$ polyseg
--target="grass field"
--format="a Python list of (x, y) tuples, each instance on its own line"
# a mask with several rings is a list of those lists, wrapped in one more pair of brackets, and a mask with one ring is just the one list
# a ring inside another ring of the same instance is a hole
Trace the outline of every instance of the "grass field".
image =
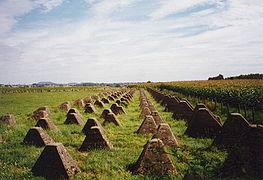
[(71, 87), (0, 87), (0, 93), (2, 92), (6, 93), (19, 92), (46, 92), (67, 91), (93, 91), (105, 89), (109, 89), (109, 87), (105, 87), (87, 86), (75, 86)]
[[(121, 128), (110, 124), (105, 127), (107, 136), (115, 148), (108, 150), (96, 150), (89, 152), (79, 152), (78, 149), (82, 143), (85, 137), (81, 132), (82, 126), (74, 125), (67, 125), (63, 124), (66, 118), (66, 112), (58, 110), (57, 106), (65, 101), (69, 101), (94, 94), (97, 94), (101, 91), (85, 92), (56, 92), (38, 93), (0, 94), (0, 115), (7, 113), (13, 113), (16, 117), (17, 125), (13, 127), (1, 125), (0, 132), (6, 141), (0, 145), (0, 179), (42, 179), (39, 177), (35, 177), (30, 171), (43, 149), (25, 145), (21, 143), (30, 127), (34, 126), (36, 122), (29, 118), (32, 112), (40, 106), (48, 105), (51, 109), (52, 113), (50, 119), (57, 125), (60, 130), (59, 132), (54, 132), (48, 131), (48, 134), (57, 142), (61, 142), (66, 148), (83, 172), (75, 176), (71, 179), (159, 179), (154, 175), (133, 175), (127, 169), (128, 166), (135, 163), (143, 149), (143, 145), (153, 136), (149, 135), (141, 135), (134, 133), (139, 127), (142, 121), (139, 117), (140, 112), (139, 105), (139, 90), (134, 94), (134, 98), (130, 104), (125, 110), (127, 114), (117, 116), (122, 124)], [(185, 121), (172, 119), (172, 113), (166, 112), (162, 112), (164, 108), (155, 102), (151, 96), (147, 93), (148, 97), (154, 104), (156, 108), (160, 113), (164, 121), (170, 125), (182, 148), (176, 149), (169, 148), (168, 150), (172, 158), (173, 162), (179, 173), (175, 175), (164, 176), (163, 179), (181, 179), (186, 176), (196, 179), (216, 178), (220, 172), (220, 169), (228, 153), (210, 147), (212, 140), (208, 138), (198, 139), (188, 137), (183, 134), (186, 128)], [(99, 116), (103, 109), (98, 109), (98, 114), (87, 114), (83, 113), (83, 109), (79, 109), (85, 119), (92, 117), (96, 117), (102, 124), (102, 120)]]

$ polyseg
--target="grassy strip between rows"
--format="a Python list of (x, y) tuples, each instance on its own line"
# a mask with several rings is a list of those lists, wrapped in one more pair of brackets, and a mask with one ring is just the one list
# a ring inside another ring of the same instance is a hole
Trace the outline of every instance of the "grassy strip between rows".
[[(80, 133), (83, 126), (73, 125), (64, 125), (66, 112), (57, 110), (57, 105), (66, 100), (60, 101), (58, 104), (52, 101), (52, 96), (48, 96), (44, 104), (37, 104), (37, 100), (31, 103), (33, 110), (29, 108), (29, 103), (22, 98), (20, 99), (16, 96), (11, 95), (8, 97), (16, 99), (15, 103), (20, 103), (19, 105), (15, 104), (12, 113), (17, 115), (17, 125), (14, 127), (0, 126), (0, 132), (7, 141), (0, 145), (0, 179), (41, 179), (41, 177), (34, 177), (30, 171), (40, 154), (43, 148), (37, 148), (33, 146), (28, 146), (21, 144), (23, 139), (30, 127), (34, 126), (36, 122), (29, 119), (28, 109), (30, 112), (43, 105), (51, 105), (51, 109), (52, 113), (50, 118), (59, 128), (60, 132), (47, 132), (56, 142), (62, 142), (66, 148), (83, 172), (75, 176), (71, 179), (156, 179), (161, 178), (154, 175), (133, 175), (126, 169), (129, 165), (135, 163), (143, 149), (143, 145), (151, 138), (151, 135), (141, 135), (134, 133), (139, 127), (142, 121), (139, 117), (140, 110), (139, 105), (139, 91), (134, 94), (133, 102), (124, 110), (128, 113), (125, 115), (119, 115), (118, 118), (122, 124), (121, 128), (113, 125), (108, 125), (105, 127), (107, 136), (113, 145), (115, 149), (107, 150), (96, 150), (89, 152), (79, 152), (78, 149), (86, 136)], [(172, 119), (172, 114), (167, 112), (163, 112), (164, 108), (155, 102), (151, 96), (147, 93), (149, 98), (154, 104), (156, 108), (160, 113), (165, 123), (169, 123), (182, 148), (178, 149), (168, 149), (170, 154), (179, 174), (162, 177), (164, 179), (181, 179), (185, 176), (189, 176), (197, 178), (215, 178), (218, 173), (227, 154), (214, 148), (209, 148), (213, 139), (196, 139), (188, 137), (183, 134), (186, 128), (185, 122), (181, 120), (176, 120)], [(98, 109), (98, 114), (84, 114), (83, 109), (79, 109), (85, 120), (91, 117), (95, 117), (102, 123), (103, 119), (98, 118), (103, 109)], [(68, 94), (68, 100), (75, 98), (80, 95), (80, 92), (72, 92)], [(1, 106), (6, 112), (13, 102), (6, 102), (5, 109)], [(28, 107), (26, 111), (19, 109), (24, 106)], [(53, 93), (55, 99), (59, 94)], [(37, 98), (35, 96), (27, 98)], [(96, 95), (98, 92), (94, 92)]]

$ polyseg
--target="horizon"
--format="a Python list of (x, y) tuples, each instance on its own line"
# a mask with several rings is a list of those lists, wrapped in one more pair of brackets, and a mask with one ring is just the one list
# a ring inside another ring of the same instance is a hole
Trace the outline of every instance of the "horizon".
[(147, 0), (81, 0), (77, 1), (71, 0), (1, 0), (0, 5), (0, 82), (4, 84), (30, 84), (47, 80), (58, 83), (73, 82), (117, 83), (126, 82), (160, 82), (206, 80), (210, 77), (222, 74), (226, 77), (243, 74), (262, 73), (263, 65), (263, 1), (257, 0), (187, 0), (183, 1), (175, 0), (152, 0), (150, 4)]
[[(162, 83), (179, 82), (183, 82), (200, 81), (218, 81), (227, 80), (231, 81), (236, 80), (263, 80), (259, 78), (245, 78), (243, 79), (239, 78), (235, 78), (235, 77), (242, 76), (251, 75), (249, 74), (243, 74), (239, 75), (232, 76), (226, 77), (223, 78), (225, 79), (214, 79), (208, 80), (210, 79), (191, 80), (182, 80), (164, 81), (139, 81), (132, 81), (134, 82), (129, 81), (125, 82), (126, 81), (120, 82), (62, 82), (44, 81), (28, 83), (26, 84), (27, 83), (21, 84), (23, 83), (11, 84), (4, 84), (0, 82), (0, 84), (7, 85), (30, 85), (44, 83), (52, 83), (57, 85), (68, 84), (66, 85), (73, 84), (83, 84), (87, 83), (94, 84), (132, 84), (149, 83)], [(263, 74), (257, 73), (253, 73), (253, 75), (258, 74), (262, 75)], [(234, 79), (229, 79), (227, 78), (232, 78), (234, 77)]]

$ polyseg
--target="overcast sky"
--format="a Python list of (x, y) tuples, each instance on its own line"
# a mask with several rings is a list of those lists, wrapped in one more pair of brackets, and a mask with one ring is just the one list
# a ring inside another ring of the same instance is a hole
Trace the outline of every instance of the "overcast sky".
[(10, 84), (19, 83), (30, 83), (42, 81), (50, 81), (58, 83), (75, 82), (122, 82), (157, 81), (194, 80), (206, 79), (210, 76), (215, 76), (220, 73), (226, 76), (254, 73), (262, 73), (263, 67), (263, 0), (0, 0), (0, 83)]

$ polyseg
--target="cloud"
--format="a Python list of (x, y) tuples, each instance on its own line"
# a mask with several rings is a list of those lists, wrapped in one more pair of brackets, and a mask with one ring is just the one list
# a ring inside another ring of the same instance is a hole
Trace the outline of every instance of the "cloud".
[(5, 33), (10, 32), (12, 29), (20, 19), (20, 17), (31, 12), (33, 10), (37, 8), (42, 8), (42, 12), (44, 13), (48, 13), (50, 11), (54, 8), (62, 4), (64, 0), (1, 0), (0, 3), (0, 36)]
[(65, 1), (63, 0), (35, 0), (34, 3), (38, 6), (42, 7), (43, 8), (42, 12), (47, 13), (53, 9), (54, 8), (60, 5)]
[[(92, 1), (90, 7), (91, 15), (84, 19), (68, 23), (59, 19), (57, 24), (47, 22), (40, 27), (36, 27), (32, 29), (20, 29), (0, 39), (0, 65), (2, 69), (0, 73), (0, 83), (19, 83), (24, 82), (29, 83), (46, 80), (58, 82), (70, 82), (74, 81), (81, 82), (87, 81), (100, 82), (147, 81), (161, 81), (204, 79), (222, 72), (226, 76), (257, 72), (261, 72), (263, 67), (262, 61), (263, 41), (263, 15), (261, 10), (263, 3), (257, 0), (250, 1), (240, 0), (230, 0), (219, 5), (219, 1), (197, 1), (191, 1), (171, 11), (163, 9), (166, 3), (172, 3), (172, 1), (154, 1), (163, 5), (159, 7), (147, 5), (147, 1), (140, 0), (118, 1)], [(131, 20), (119, 20), (113, 17), (115, 12), (121, 15), (125, 15), (127, 11), (121, 11), (128, 7), (136, 15), (135, 9), (143, 4), (146, 10), (143, 15), (155, 19)], [(185, 16), (165, 18), (177, 12), (186, 12)], [(201, 5), (205, 7), (194, 11), (188, 10)], [(216, 6), (206, 6), (212, 2)], [(165, 13), (155, 13), (161, 10)], [(29, 8), (25, 13), (31, 10)]]
[(128, 6), (134, 3), (139, 0), (122, 0), (118, 1), (114, 0), (104, 0), (94, 5), (94, 7), (92, 7), (92, 9), (96, 15), (108, 15), (119, 10), (124, 7)]
[(18, 20), (16, 18), (29, 12), (34, 8), (34, 3), (29, 0), (1, 0), (0, 5), (0, 35), (4, 33), (9, 32), (13, 26), (17, 23)]
[(92, 4), (99, 1), (97, 0), (83, 0), (89, 4)]
[(199, 1), (193, 0), (183, 0), (185, 1), (177, 0), (169, 0), (165, 1), (160, 1), (160, 7), (158, 8), (149, 15), (153, 20), (157, 20), (165, 17), (169, 15), (179, 13), (195, 7), (204, 5), (209, 4), (216, 4), (222, 1), (217, 0), (197, 0)]
[(204, 10), (192, 13), (191, 15), (194, 16), (205, 16), (209, 15), (213, 13), (215, 13), (215, 9), (206, 9)]

